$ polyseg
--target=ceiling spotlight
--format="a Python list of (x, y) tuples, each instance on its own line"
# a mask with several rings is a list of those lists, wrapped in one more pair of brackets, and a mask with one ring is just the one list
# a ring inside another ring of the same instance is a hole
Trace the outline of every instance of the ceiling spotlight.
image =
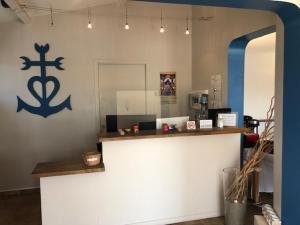
[(87, 27), (90, 29), (92, 29), (91, 16), (91, 9), (89, 6), (88, 11), (88, 23)]
[(161, 8), (161, 12), (160, 23), (161, 21), (160, 33), (164, 33), (165, 31), (164, 27), (163, 26), (163, 21), (162, 10)]
[(130, 27), (128, 23), (128, 16), (127, 7), (126, 5), (126, 9), (125, 22), (125, 27), (124, 25), (125, 30), (129, 30), (130, 28)]
[(190, 34), (189, 27), (189, 19), (187, 15), (186, 20), (186, 29), (185, 34), (188, 35)]
[(185, 34), (188, 35), (190, 34), (189, 29), (187, 27)]

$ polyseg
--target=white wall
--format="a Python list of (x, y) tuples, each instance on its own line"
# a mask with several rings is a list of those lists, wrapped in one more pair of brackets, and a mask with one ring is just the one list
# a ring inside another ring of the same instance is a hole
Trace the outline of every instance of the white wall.
[(252, 40), (248, 45), (246, 49), (245, 58), (244, 97), (244, 114), (249, 115), (256, 119), (266, 119), (266, 113), (269, 107), (272, 98), (275, 94), (275, 58), (276, 36), (276, 32), (268, 35)]
[[(201, 90), (210, 88), (211, 76), (219, 73), (222, 77), (222, 105), (227, 107), (227, 84), (228, 62), (228, 47), (232, 40), (236, 38), (255, 31), (275, 24), (275, 15), (267, 12), (255, 10), (248, 10), (224, 8), (217, 8), (193, 6), (193, 15), (194, 19), (193, 24), (193, 42), (192, 59), (193, 89), (197, 89)], [(207, 21), (199, 20), (202, 17), (214, 17)]]
[(281, 196), (282, 190), (281, 192), (282, 184), (282, 130), (283, 124), (282, 126), (283, 116), (283, 79), (284, 75), (283, 73), (284, 51), (284, 26), (280, 18), (276, 16), (276, 52), (275, 75), (275, 100), (276, 98), (275, 105), (275, 123), (276, 129), (275, 127), (274, 149), (275, 149), (274, 154), (274, 208), (279, 215), (281, 215)]
[[(164, 6), (164, 10), (168, 18), (165, 22), (168, 31), (164, 34), (159, 33), (160, 24), (159, 20), (161, 5), (135, 2), (129, 4), (129, 22), (132, 28), (128, 31), (124, 31), (124, 8), (117, 5), (111, 5), (94, 9), (92, 21), (94, 26), (92, 30), (87, 29), (87, 12), (60, 14), (54, 14), (54, 27), (50, 27), (49, 16), (34, 17), (31, 24), (25, 25), (18, 22), (5, 23), (0, 25), (0, 122), (0, 190), (26, 188), (38, 185), (37, 180), (32, 179), (30, 174), (37, 162), (71, 159), (80, 157), (81, 152), (96, 149), (96, 139), (98, 127), (96, 120), (97, 115), (95, 91), (95, 82), (97, 62), (104, 60), (119, 61), (127, 60), (132, 61), (143, 61), (147, 63), (148, 89), (159, 89), (159, 71), (176, 71), (179, 96), (187, 93), (191, 88), (191, 38), (184, 34), (186, 13), (190, 8), (179, 5), (172, 5)], [(17, 95), (30, 104), (37, 104), (27, 90), (27, 81), (33, 75), (38, 75), (39, 71), (35, 69), (24, 71), (20, 70), (22, 63), (20, 56), (27, 56), (33, 59), (39, 57), (32, 47), (35, 42), (42, 44), (49, 43), (51, 48), (46, 58), (51, 59), (60, 56), (64, 57), (63, 64), (65, 71), (58, 71), (51, 68), (48, 72), (60, 79), (61, 87), (59, 92), (52, 104), (61, 103), (70, 93), (73, 111), (65, 110), (46, 119), (23, 111), (16, 114), (17, 104)], [(174, 112), (185, 113), (186, 98), (181, 98), (178, 105), (172, 105)]]
[[(159, 72), (177, 71), (178, 104), (171, 105), (164, 113), (178, 115), (185, 115), (187, 108), (187, 100), (184, 96), (192, 89), (192, 78), (194, 89), (209, 89), (210, 75), (218, 73), (223, 75), (223, 100), (226, 101), (227, 57), (227, 50), (229, 42), (234, 38), (241, 35), (272, 24), (274, 19), (272, 14), (257, 11), (202, 7), (193, 8), (194, 17), (192, 31), (192, 35), (187, 37), (184, 33), (185, 29), (185, 16), (191, 10), (189, 6), (131, 2), (129, 6), (129, 22), (132, 28), (128, 31), (124, 31), (124, 8), (118, 5), (109, 5), (93, 9), (93, 30), (87, 30), (87, 16), (86, 11), (54, 15), (55, 26), (51, 28), (49, 15), (33, 18), (32, 23), (25, 25), (18, 22), (0, 23), (0, 149), (0, 190), (26, 188), (38, 185), (37, 181), (31, 178), (30, 173), (37, 162), (78, 158), (82, 151), (94, 150), (98, 128), (97, 119), (98, 112), (95, 93), (95, 78), (97, 74), (97, 63), (103, 61), (141, 61), (147, 63), (147, 86), (148, 90), (159, 89)], [(22, 62), (19, 57), (24, 55), (34, 59), (38, 56), (32, 47), (35, 42), (42, 44), (50, 43), (50, 51), (47, 56), (49, 60), (59, 56), (64, 57), (63, 64), (65, 71), (49, 70), (50, 73), (59, 78), (61, 85), (60, 91), (52, 103), (57, 105), (71, 93), (72, 111), (65, 110), (46, 119), (23, 111), (16, 114), (17, 102), (17, 95), (30, 104), (37, 104), (27, 90), (27, 81), (33, 74), (37, 75), (39, 71), (36, 68), (21, 72)], [(163, 8), (167, 32), (163, 35), (159, 33), (161, 8)], [(196, 20), (200, 16), (210, 16), (212, 11), (214, 17), (213, 21), (203, 22)], [(192, 43), (193, 45), (193, 66), (192, 68)], [(193, 68), (193, 78), (191, 74)]]

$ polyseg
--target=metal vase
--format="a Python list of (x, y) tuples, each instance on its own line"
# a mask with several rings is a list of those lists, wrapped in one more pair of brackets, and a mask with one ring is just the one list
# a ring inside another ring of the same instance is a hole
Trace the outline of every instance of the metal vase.
[(226, 194), (228, 191), (230, 187), (235, 180), (239, 174), (239, 169), (237, 168), (227, 168), (223, 169), (223, 183), (224, 199), (225, 219), (225, 225), (245, 225), (245, 221), (247, 210), (247, 197), (245, 194), (245, 196), (241, 202), (234, 200), (225, 198)]
[(245, 225), (245, 222), (247, 210), (247, 203), (246, 199), (247, 199), (245, 196), (245, 200), (241, 202), (233, 202), (229, 200), (224, 199), (225, 217), (225, 225)]

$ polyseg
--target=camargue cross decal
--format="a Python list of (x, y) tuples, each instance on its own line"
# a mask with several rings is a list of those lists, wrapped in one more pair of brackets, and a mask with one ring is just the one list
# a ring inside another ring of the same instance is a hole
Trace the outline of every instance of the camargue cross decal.
[[(41, 45), (35, 44), (34, 46), (35, 50), (39, 53), (40, 57), (40, 61), (32, 61), (27, 57), (23, 56), (19, 57), (25, 61), (23, 62), (24, 66), (21, 70), (27, 70), (35, 66), (40, 68), (40, 76), (33, 76), (28, 80), (27, 86), (29, 91), (32, 95), (40, 104), (40, 106), (32, 106), (23, 101), (19, 96), (17, 96), (18, 104), (17, 108), (17, 112), (19, 112), (23, 109), (33, 114), (39, 115), (45, 118), (62, 110), (66, 108), (72, 111), (71, 104), (71, 95), (64, 101), (58, 105), (54, 106), (50, 106), (50, 102), (51, 102), (58, 92), (60, 88), (60, 82), (56, 77), (52, 76), (47, 76), (47, 67), (54, 67), (58, 70), (65, 70), (61, 67), (62, 63), (63, 57), (59, 57), (52, 61), (46, 61), (46, 54), (49, 50), (49, 44)], [(35, 83), (41, 83), (41, 91), (42, 91), (41, 95), (37, 92), (34, 86)], [(49, 95), (47, 92), (47, 83), (52, 83), (53, 87), (52, 91)]]

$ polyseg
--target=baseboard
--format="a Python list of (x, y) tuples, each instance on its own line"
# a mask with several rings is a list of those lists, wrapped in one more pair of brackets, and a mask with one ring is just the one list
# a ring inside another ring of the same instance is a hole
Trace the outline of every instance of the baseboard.
[(176, 217), (172, 218), (160, 219), (156, 220), (139, 222), (126, 224), (127, 225), (162, 225), (178, 223), (199, 220), (207, 218), (211, 218), (223, 216), (220, 212), (208, 212), (206, 213), (198, 214), (182, 216), (183, 217)]
[(38, 187), (32, 187), (23, 189), (18, 189), (4, 190), (0, 191), (0, 196), (11, 196), (27, 194), (38, 193), (40, 193), (40, 188)]

